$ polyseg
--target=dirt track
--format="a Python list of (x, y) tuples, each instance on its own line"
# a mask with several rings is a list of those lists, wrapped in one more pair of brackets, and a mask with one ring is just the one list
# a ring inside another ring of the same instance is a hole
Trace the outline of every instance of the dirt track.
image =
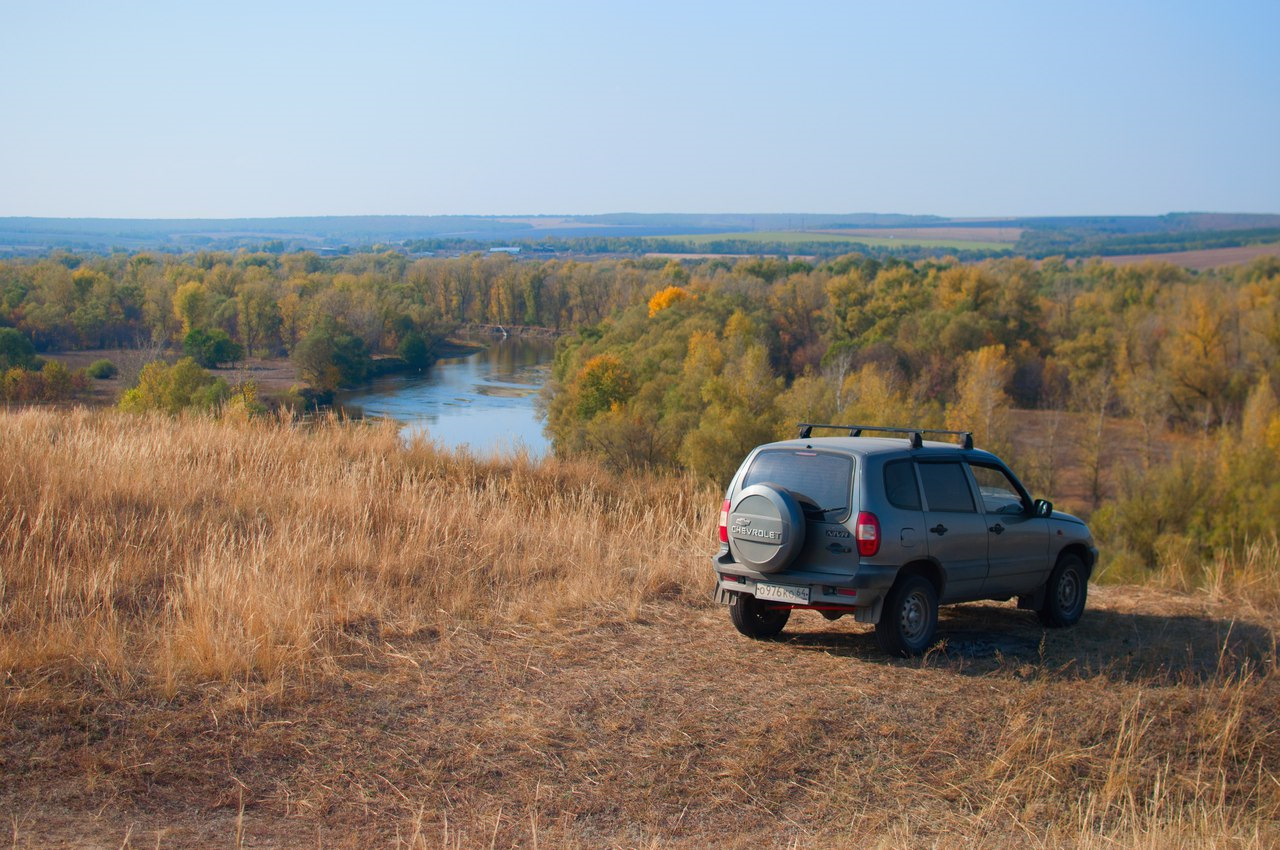
[[(1095, 588), (1090, 610), (1077, 629), (1049, 632), (1011, 605), (978, 604), (943, 610), (940, 648), (923, 661), (887, 661), (866, 626), (799, 614), (781, 642), (754, 643), (735, 634), (721, 609), (654, 605), (632, 624), (601, 615), (579, 622), (481, 632), (465, 628), (398, 639), (380, 634), (376, 623), (352, 631), (342, 669), (273, 694), (214, 686), (170, 702), (135, 703), (95, 690), (73, 705), (46, 703), (40, 685), (6, 692), (0, 719), (0, 807), (15, 847), (226, 846), (539, 846), (808, 847), (912, 844), (1074, 844), (1061, 810), (1088, 790), (1099, 793), (1137, 723), (1139, 751), (1127, 764), (1126, 788), (1140, 800), (1161, 774), (1189, 784), (1198, 767), (1225, 757), (1222, 793), (1228, 813), (1262, 805), (1251, 769), (1279, 764), (1280, 678), (1275, 675), (1274, 618), (1195, 598), (1131, 588)], [(1251, 751), (1216, 752), (1212, 725), (1229, 722), (1233, 712)]]

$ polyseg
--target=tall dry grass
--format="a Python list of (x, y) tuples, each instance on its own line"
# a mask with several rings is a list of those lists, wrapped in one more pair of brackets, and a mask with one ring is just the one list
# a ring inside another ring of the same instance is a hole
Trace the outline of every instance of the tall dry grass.
[[(323, 823), (355, 840), (367, 832), (389, 846), (785, 846), (1270, 847), (1280, 833), (1276, 651), (1271, 631), (1251, 623), (1246, 641), (1192, 604), (1161, 615), (1156, 592), (1130, 590), (1123, 606), (1102, 598), (1079, 627), (1048, 637), (1006, 605), (949, 610), (958, 644), (912, 662), (886, 661), (862, 626), (810, 622), (783, 645), (739, 640), (720, 612), (692, 610), (710, 596), (707, 564), (720, 498), (713, 489), (684, 479), (610, 476), (591, 463), (480, 458), (402, 443), (394, 428), (325, 421), (313, 426), (135, 417), (108, 411), (0, 411), (0, 718), (19, 734), (0, 735), (0, 763), (15, 779), (0, 795), (12, 807), (14, 846), (44, 846), (41, 820), (100, 831), (103, 807), (136, 800), (159, 820), (200, 820), (210, 804), (235, 812), (233, 845), (264, 820), (303, 836)], [(1275, 552), (1258, 546), (1244, 563), (1211, 567), (1210, 595), (1271, 599)], [(1007, 639), (1008, 658), (983, 654), (987, 625)], [(188, 698), (186, 687), (209, 681), (233, 683)], [(332, 674), (323, 686), (293, 687)]]
[(593, 606), (628, 619), (644, 600), (660, 596), (702, 598), (706, 588), (705, 557), (718, 506), (716, 493), (685, 480), (610, 477), (595, 466), (523, 457), (488, 459), (439, 451), (425, 442), (403, 445), (395, 428), (326, 421), (310, 426), (131, 416), (83, 409), (70, 411), (26, 410), (0, 413), (0, 671), (73, 666), (132, 681), (154, 683), (170, 694), (182, 681), (301, 675), (331, 659), (351, 632), (375, 639), (445, 629), (457, 619), (545, 621)]

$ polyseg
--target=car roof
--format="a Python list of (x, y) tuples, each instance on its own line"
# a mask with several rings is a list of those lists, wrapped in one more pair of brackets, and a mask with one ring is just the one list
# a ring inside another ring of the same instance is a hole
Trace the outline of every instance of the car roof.
[(912, 449), (908, 438), (886, 437), (816, 437), (780, 441), (760, 446), (759, 449), (789, 449), (793, 450), (816, 449), (834, 450), (862, 456), (890, 454), (935, 455), (940, 452), (955, 453), (967, 458), (1000, 460), (995, 456), (981, 449), (967, 450), (957, 443), (925, 440), (920, 449)]

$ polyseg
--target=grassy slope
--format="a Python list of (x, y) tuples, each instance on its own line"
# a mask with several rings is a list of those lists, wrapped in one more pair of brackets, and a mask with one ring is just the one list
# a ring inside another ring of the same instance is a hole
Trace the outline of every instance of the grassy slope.
[(1049, 633), (1009, 605), (967, 605), (944, 612), (941, 648), (920, 662), (884, 660), (865, 626), (798, 614), (785, 642), (757, 644), (738, 637), (707, 597), (706, 563), (719, 495), (687, 480), (614, 478), (587, 464), (481, 461), (398, 444), (393, 430), (322, 425), (314, 429), (130, 418), (111, 412), (0, 412), (0, 566), (0, 772), (0, 810), (16, 845), (182, 846), (217, 844), (359, 846), (829, 846), (974, 845), (1271, 846), (1280, 839), (1280, 678), (1276, 670), (1276, 611), (1256, 609), (1233, 587), (1277, 580), (1275, 560), (1257, 563), (1211, 598), (1136, 588), (1096, 588), (1090, 611), (1077, 629)]

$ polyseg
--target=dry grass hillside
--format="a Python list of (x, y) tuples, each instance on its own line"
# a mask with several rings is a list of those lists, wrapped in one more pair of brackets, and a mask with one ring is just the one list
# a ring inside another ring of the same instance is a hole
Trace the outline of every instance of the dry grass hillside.
[(778, 643), (741, 639), (708, 599), (711, 543), (720, 495), (692, 480), (613, 477), (588, 464), (478, 459), (400, 443), (393, 428), (137, 418), (102, 410), (0, 412), (0, 815), (11, 847), (875, 847), (918, 846), (1273, 847), (1280, 843), (1280, 679), (1276, 667), (1277, 612), (1247, 589), (1280, 583), (1276, 552), (1256, 547), (1245, 562), (1223, 565), (1214, 592), (1189, 595), (1152, 587), (1095, 587), (1085, 619), (1074, 630), (1047, 632), (1011, 605), (973, 604), (943, 611), (939, 647), (923, 660), (889, 661), (877, 652), (868, 627), (799, 614)]

